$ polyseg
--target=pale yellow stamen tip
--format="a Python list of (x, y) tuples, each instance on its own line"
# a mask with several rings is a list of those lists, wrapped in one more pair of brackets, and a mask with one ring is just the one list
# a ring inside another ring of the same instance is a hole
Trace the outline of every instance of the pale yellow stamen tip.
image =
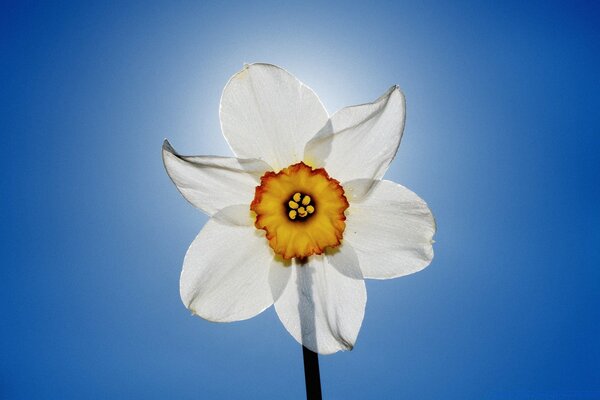
[(309, 203), (310, 205), (311, 200), (310, 196), (307, 195), (306, 194), (302, 200), (302, 205), (307, 206)]
[(292, 209), (297, 209), (299, 206), (299, 204), (293, 201), (289, 201), (288, 204), (288, 206)]
[(301, 217), (305, 217), (307, 214), (307, 212), (304, 207), (300, 207), (299, 209), (298, 207), (298, 213), (300, 216)]
[(292, 197), (295, 202), (300, 202), (301, 197), (302, 197), (301, 193), (298, 192), (294, 194), (293, 197)]
[(306, 208), (306, 211), (310, 214), (312, 214), (314, 211), (314, 207), (312, 205), (308, 205)]
[(288, 214), (289, 218), (293, 220), (294, 219), (296, 218), (297, 214), (296, 210), (290, 210)]

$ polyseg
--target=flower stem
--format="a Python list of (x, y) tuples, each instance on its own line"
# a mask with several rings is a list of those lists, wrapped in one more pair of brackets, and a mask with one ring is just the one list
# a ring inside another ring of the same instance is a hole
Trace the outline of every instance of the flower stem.
[(305, 378), (307, 400), (321, 400), (322, 398), (319, 367), (318, 354), (310, 350), (303, 346), (303, 354)]

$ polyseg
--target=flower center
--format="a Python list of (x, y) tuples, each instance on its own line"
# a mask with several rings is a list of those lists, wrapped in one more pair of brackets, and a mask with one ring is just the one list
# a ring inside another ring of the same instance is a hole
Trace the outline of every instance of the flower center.
[(261, 184), (256, 189), (255, 196), (250, 209), (256, 213), (255, 228), (266, 231), (266, 237), (273, 251), (285, 259), (302, 258), (315, 254), (322, 254), (326, 249), (340, 245), (345, 227), (345, 211), (349, 206), (342, 187), (337, 180), (331, 178), (323, 168), (314, 169), (301, 162), (289, 166), (277, 173), (267, 171), (261, 178)]
[(300, 192), (296, 192), (289, 200), (287, 203), (288, 215), (289, 219), (292, 220), (300, 221), (311, 216), (315, 211), (314, 204), (311, 204), (311, 197)]

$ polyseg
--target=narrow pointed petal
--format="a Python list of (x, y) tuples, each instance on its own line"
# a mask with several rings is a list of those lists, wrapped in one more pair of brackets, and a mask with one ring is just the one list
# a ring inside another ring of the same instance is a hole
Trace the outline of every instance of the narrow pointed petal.
[(281, 321), (290, 334), (300, 343), (312, 351), (322, 354), (330, 354), (342, 350), (351, 350), (355, 343), (363, 320), (366, 302), (366, 288), (358, 264), (357, 256), (350, 246), (344, 245), (322, 256), (311, 256), (304, 265), (295, 260), (290, 264), (290, 278), (280, 296), (275, 302), (275, 309)]
[(253, 227), (223, 223), (224, 219), (214, 218), (210, 219), (190, 246), (184, 260), (184, 264), (180, 280), (180, 294), (184, 305), (194, 313), (207, 320), (219, 322), (228, 322), (248, 319), (258, 314), (270, 306), (273, 302), (269, 273), (273, 255), (266, 243), (264, 235)]
[[(365, 278), (386, 279), (407, 275), (421, 270), (431, 263), (433, 256), (432, 239), (436, 229), (434, 218), (426, 203), (410, 190), (396, 183), (384, 180), (374, 182), (369, 192), (361, 198), (352, 202), (348, 210), (344, 238), (345, 243), (351, 244), (355, 250), (360, 262), (360, 267)], [(351, 181), (348, 186), (356, 186)], [(360, 186), (366, 185), (362, 181)]]
[(179, 156), (166, 139), (162, 150), (164, 166), (169, 176), (185, 199), (205, 213), (211, 215), (228, 206), (239, 204), (250, 204), (253, 198), (256, 186), (260, 185), (260, 178), (270, 167), (262, 161), (254, 159), (243, 159), (209, 156)]
[(375, 102), (371, 103), (344, 108), (333, 115), (326, 126), (312, 139), (307, 144), (305, 150), (305, 160), (315, 166), (325, 168), (330, 175), (341, 182), (362, 178), (379, 179), (383, 176), (396, 153), (403, 133), (405, 118), (405, 99), (399, 88), (394, 86)]
[(276, 66), (267, 64), (248, 64), (230, 79), (222, 94), (220, 109), (221, 126), (224, 135), (236, 155), (243, 158), (259, 158), (267, 162), (275, 171), (302, 160), (305, 143), (324, 126), (328, 119), (328, 115), (322, 104), (314, 92), (288, 72)]

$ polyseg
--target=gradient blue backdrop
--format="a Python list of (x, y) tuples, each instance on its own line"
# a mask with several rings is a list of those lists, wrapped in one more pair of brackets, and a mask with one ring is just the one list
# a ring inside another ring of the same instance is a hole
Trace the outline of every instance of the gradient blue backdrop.
[(55, 4), (2, 3), (0, 11), (1, 109), (1, 161), (0, 399), (95, 399), (304, 398), (301, 348), (286, 332), (271, 309), (250, 321), (216, 325), (191, 316), (179, 300), (178, 281), (184, 252), (207, 219), (182, 199), (162, 168), (160, 147), (166, 136), (181, 153), (231, 155), (219, 129), (218, 104), (223, 84), (246, 62), (262, 61), (283, 65), (316, 91), (329, 111), (375, 99), (395, 82), (407, 96), (407, 125), (400, 151), (386, 177), (402, 183), (426, 199), (438, 220), (434, 261), (428, 269), (400, 280), (368, 282), (367, 313), (354, 351), (320, 358), (326, 398), (481, 399), (600, 399), (599, 193), (600, 107), (600, 11), (595, 2), (421, 2), (354, 5), (333, 2), (292, 4), (276, 1), (257, 4), (241, 3)]

